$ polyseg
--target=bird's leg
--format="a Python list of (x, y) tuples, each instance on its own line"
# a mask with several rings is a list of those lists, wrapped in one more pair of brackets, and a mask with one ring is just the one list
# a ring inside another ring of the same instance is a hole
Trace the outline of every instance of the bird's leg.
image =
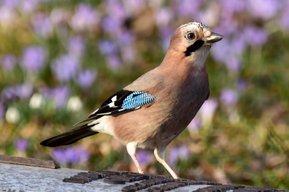
[(127, 151), (134, 163), (139, 173), (143, 174), (144, 173), (140, 166), (140, 165), (137, 159), (136, 158), (135, 154), (137, 146), (137, 143), (133, 142), (131, 142), (127, 144), (126, 147)]
[(165, 168), (171, 175), (174, 179), (178, 179), (178, 176), (176, 174), (166, 162), (164, 159), (164, 150), (159, 151), (156, 147), (154, 150), (154, 155), (157, 161), (162, 164)]

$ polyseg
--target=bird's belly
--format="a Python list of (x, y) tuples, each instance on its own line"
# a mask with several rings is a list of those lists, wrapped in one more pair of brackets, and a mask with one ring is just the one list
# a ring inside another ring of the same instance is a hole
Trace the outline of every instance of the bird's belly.
[(206, 99), (209, 92), (208, 86), (204, 86), (199, 89), (192, 89), (198, 92), (189, 92), (187, 92), (169, 95), (172, 98), (158, 97), (163, 100), (157, 100), (150, 106), (146, 107), (121, 115), (112, 118), (115, 118), (113, 127), (116, 138), (125, 144), (132, 142), (137, 142), (140, 147), (152, 149), (158, 146), (160, 147), (165, 146), (171, 142), (174, 138), (182, 132), (191, 121), (203, 103)]

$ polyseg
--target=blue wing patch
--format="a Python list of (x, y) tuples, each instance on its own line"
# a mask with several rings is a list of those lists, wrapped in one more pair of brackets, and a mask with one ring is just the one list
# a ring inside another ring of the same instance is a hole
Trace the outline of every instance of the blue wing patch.
[(99, 108), (89, 115), (88, 119), (98, 118), (105, 115), (114, 115), (138, 109), (143, 106), (150, 104), (154, 101), (156, 97), (150, 94), (143, 91), (135, 91), (121, 90), (107, 99)]
[(123, 102), (121, 108), (130, 110), (131, 109), (136, 109), (148, 104), (154, 101), (155, 97), (155, 96), (152, 95), (141, 91), (137, 91), (133, 92), (126, 97)]

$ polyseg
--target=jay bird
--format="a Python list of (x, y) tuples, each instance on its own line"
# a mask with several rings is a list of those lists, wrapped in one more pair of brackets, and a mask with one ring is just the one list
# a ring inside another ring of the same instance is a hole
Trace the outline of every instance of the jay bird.
[(210, 92), (209, 88), (208, 75), (206, 71), (205, 62), (212, 44), (222, 39), (222, 36), (211, 31), (208, 27), (201, 23), (197, 22), (190, 22), (177, 28), (170, 41), (170, 45), (164, 58), (159, 66), (146, 73), (110, 97), (97, 109), (93, 112), (84, 120), (78, 123), (69, 131), (45, 140), (41, 142), (41, 145), (52, 147), (71, 144), (85, 137), (100, 133), (105, 133), (112, 136), (125, 145), (128, 153), (132, 159), (139, 173), (143, 173), (140, 165), (135, 155), (137, 147), (152, 150), (157, 161), (163, 165), (173, 178), (178, 178), (178, 176), (166, 162), (164, 158), (164, 153), (166, 146), (184, 130), (194, 117), (204, 102), (209, 96)]

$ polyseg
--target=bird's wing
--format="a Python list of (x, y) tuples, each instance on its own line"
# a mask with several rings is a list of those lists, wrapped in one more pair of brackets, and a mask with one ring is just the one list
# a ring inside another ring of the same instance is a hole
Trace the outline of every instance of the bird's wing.
[(115, 115), (126, 112), (138, 109), (142, 107), (143, 106), (153, 103), (156, 97), (152, 95), (143, 91), (137, 91), (121, 90), (107, 99), (98, 109), (89, 115), (88, 119), (109, 115)]

